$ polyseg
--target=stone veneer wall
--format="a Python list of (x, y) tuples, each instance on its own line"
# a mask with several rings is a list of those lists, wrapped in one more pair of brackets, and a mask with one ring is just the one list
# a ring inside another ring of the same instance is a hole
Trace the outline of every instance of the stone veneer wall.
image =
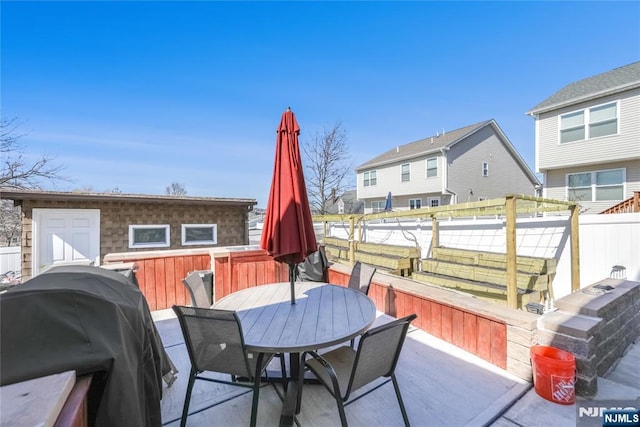
[[(536, 340), (539, 344), (552, 346), (571, 352), (576, 357), (576, 395), (584, 397), (594, 397), (597, 393), (597, 377), (605, 375), (619, 359), (632, 342), (640, 337), (640, 283), (621, 279), (605, 279), (560, 299), (555, 304), (557, 311), (547, 313), (539, 319)], [(610, 290), (598, 289), (598, 286), (609, 286)]]

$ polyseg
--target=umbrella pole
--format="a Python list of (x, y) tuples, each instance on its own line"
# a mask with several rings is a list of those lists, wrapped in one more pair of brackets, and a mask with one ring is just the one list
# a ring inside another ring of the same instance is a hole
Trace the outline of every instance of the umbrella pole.
[(294, 263), (289, 263), (289, 274), (290, 286), (291, 300), (291, 304), (296, 304), (295, 297), (295, 290), (294, 286), (296, 274), (296, 264)]

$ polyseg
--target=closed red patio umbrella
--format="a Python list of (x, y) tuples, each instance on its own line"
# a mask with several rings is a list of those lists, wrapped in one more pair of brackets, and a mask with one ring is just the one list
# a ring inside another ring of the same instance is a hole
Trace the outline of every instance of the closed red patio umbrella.
[(293, 112), (289, 108), (283, 114), (277, 132), (274, 170), (261, 239), (261, 248), (266, 250), (276, 261), (287, 263), (289, 267), (289, 277), (291, 285), (291, 303), (295, 305), (295, 293), (294, 288), (296, 265), (304, 260), (310, 254), (317, 250), (317, 246), (303, 172), (303, 168), (300, 154), (298, 138), (300, 130)]

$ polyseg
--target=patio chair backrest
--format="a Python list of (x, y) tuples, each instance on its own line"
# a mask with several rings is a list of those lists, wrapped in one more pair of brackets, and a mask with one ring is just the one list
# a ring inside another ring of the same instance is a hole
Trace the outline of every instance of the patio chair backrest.
[(181, 306), (173, 305), (173, 309), (177, 316), (181, 327), (192, 366), (197, 371), (211, 371), (240, 376), (252, 379), (254, 377), (257, 355), (249, 354), (246, 350), (241, 325), (235, 311)]
[(357, 352), (346, 395), (380, 377), (389, 377), (394, 371), (410, 324), (417, 316), (413, 314), (369, 330), (363, 334), (359, 342)]
[(373, 277), (376, 271), (375, 267), (356, 261), (352, 269), (350, 278), (348, 283), (348, 287), (362, 292), (366, 295), (368, 295), (369, 288)]
[(194, 307), (205, 308), (209, 308), (212, 304), (212, 296), (208, 294), (203, 280), (199, 272), (193, 271), (188, 274), (182, 281), (189, 293), (191, 298), (191, 302)]

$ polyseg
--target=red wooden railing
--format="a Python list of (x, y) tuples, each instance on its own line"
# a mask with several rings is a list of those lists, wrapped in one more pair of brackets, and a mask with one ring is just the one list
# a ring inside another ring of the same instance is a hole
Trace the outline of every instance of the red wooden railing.
[[(170, 250), (166, 256), (140, 257), (124, 257), (110, 256), (110, 262), (135, 262), (137, 269), (136, 277), (152, 311), (168, 308), (175, 304), (189, 304), (190, 300), (181, 281), (190, 271), (214, 269), (214, 296), (216, 300), (238, 290), (267, 283), (284, 282), (288, 280), (288, 266), (275, 261), (262, 250), (225, 250), (211, 253), (189, 253), (171, 254)], [(507, 347), (506, 322), (473, 312), (461, 307), (456, 307), (414, 292), (402, 291), (386, 284), (376, 283), (375, 277), (368, 293), (379, 311), (395, 317), (416, 313), (418, 317), (412, 325), (484, 359), (501, 368), (506, 369), (507, 357)], [(348, 269), (331, 268), (328, 277), (330, 283), (346, 286), (349, 279)]]
[[(399, 290), (389, 286), (376, 283), (374, 278), (369, 290), (369, 297), (373, 299), (378, 310), (394, 317), (401, 317), (414, 313), (419, 317), (411, 324), (428, 333), (465, 350), (503, 369), (507, 369), (507, 328), (505, 322), (482, 315), (419, 295)], [(329, 283), (347, 286), (349, 275), (333, 270), (329, 270)]]
[(186, 305), (191, 303), (190, 297), (181, 281), (188, 273), (194, 270), (211, 270), (211, 257), (208, 252), (188, 254), (166, 251), (166, 255), (145, 255), (141, 252), (137, 257), (130, 254), (121, 257), (116, 254), (111, 254), (104, 258), (110, 263), (126, 262), (136, 264), (136, 279), (152, 311), (170, 308), (173, 304)]
[(630, 198), (623, 201), (618, 204), (611, 207), (599, 213), (601, 214), (608, 214), (627, 213), (631, 213), (640, 212), (640, 191), (635, 191), (633, 197)]

